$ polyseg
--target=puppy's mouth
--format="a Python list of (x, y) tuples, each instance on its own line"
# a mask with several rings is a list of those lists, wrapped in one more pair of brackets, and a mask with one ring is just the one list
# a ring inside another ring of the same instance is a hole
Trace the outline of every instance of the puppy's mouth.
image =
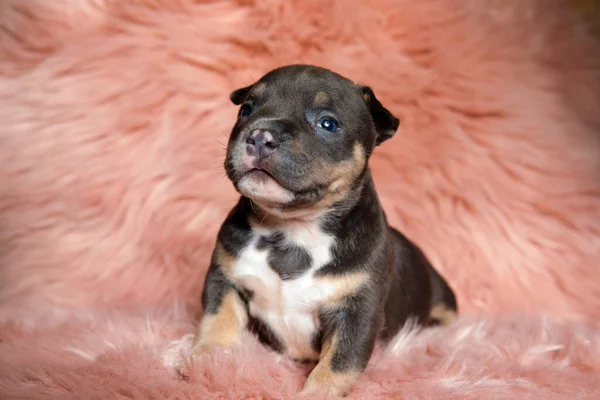
[(251, 169), (243, 175), (249, 175), (254, 179), (259, 180), (257, 181), (262, 181), (270, 179), (272, 180), (279, 185), (283, 187), (277, 178), (274, 177), (274, 175), (265, 169), (260, 167), (256, 167)]
[(295, 192), (287, 188), (275, 177), (273, 173), (260, 166), (253, 166), (241, 175), (235, 184), (238, 191), (243, 195), (251, 199), (257, 203), (262, 204), (268, 207), (285, 206), (291, 203), (295, 200)]

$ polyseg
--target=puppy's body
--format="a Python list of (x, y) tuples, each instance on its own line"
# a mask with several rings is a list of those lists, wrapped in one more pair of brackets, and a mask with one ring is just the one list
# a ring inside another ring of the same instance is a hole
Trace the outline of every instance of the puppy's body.
[(370, 89), (358, 86), (330, 71), (311, 66), (291, 66), (272, 71), (254, 85), (234, 92), (231, 97), (234, 103), (243, 105), (229, 142), (226, 168), (228, 175), (242, 196), (220, 230), (202, 298), (205, 313), (198, 332), (196, 352), (212, 345), (233, 346), (240, 343), (242, 331), (247, 327), (253, 329), (265, 343), (294, 359), (318, 361), (304, 388), (305, 392), (320, 389), (336, 395), (344, 394), (367, 365), (377, 338), (387, 339), (396, 333), (411, 316), (422, 324), (451, 322), (456, 308), (453, 292), (431, 266), (422, 252), (399, 232), (389, 227), (376, 193), (367, 162), (373, 148), (395, 134), (398, 122), (377, 100)]
[(316, 311), (327, 299), (335, 294), (335, 285), (324, 279), (320, 279), (316, 273), (324, 266), (332, 261), (332, 247), (336, 239), (323, 229), (317, 221), (301, 223), (295, 222), (269, 226), (263, 221), (259, 222), (246, 199), (242, 199), (234, 211), (233, 220), (239, 219), (249, 225), (245, 226), (238, 225), (232, 228), (247, 235), (248, 239), (227, 274), (235, 285), (242, 288), (252, 324), (265, 341), (276, 349), (295, 359), (318, 359), (319, 354), (316, 342), (319, 323)]

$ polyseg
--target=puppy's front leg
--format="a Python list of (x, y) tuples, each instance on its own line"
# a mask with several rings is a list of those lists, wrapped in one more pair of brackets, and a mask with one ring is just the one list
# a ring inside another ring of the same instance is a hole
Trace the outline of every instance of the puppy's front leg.
[(213, 257), (213, 262), (207, 274), (202, 297), (204, 313), (199, 326), (192, 352), (196, 354), (203, 352), (209, 346), (234, 347), (241, 344), (242, 334), (247, 325), (248, 317), (244, 304), (238, 292), (224, 274), (218, 261), (218, 257)]
[(303, 394), (321, 392), (333, 396), (343, 396), (348, 392), (367, 365), (373, 351), (377, 333), (380, 327), (380, 321), (376, 308), (362, 301), (348, 300), (350, 304), (346, 304), (343, 309), (322, 312), (320, 316), (323, 326), (323, 343), (319, 361), (309, 376), (301, 392)]

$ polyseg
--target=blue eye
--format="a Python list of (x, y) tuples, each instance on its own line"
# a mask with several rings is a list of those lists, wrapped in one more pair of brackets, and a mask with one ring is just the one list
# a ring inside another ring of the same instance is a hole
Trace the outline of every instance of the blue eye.
[(330, 132), (336, 132), (338, 128), (337, 123), (336, 121), (330, 118), (323, 118), (318, 121), (318, 126), (321, 128), (326, 130)]
[(239, 113), (239, 117), (248, 117), (252, 112), (252, 108), (249, 104), (245, 104), (241, 106)]

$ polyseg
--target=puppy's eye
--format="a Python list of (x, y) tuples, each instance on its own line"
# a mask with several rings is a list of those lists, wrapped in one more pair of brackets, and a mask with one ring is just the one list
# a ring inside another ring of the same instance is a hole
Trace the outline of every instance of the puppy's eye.
[(247, 117), (251, 115), (252, 111), (252, 109), (251, 105), (247, 104), (243, 104), (245, 105), (242, 105), (239, 111), (239, 117)]
[(318, 121), (317, 125), (321, 128), (326, 130), (330, 132), (336, 132), (338, 128), (338, 125), (336, 121), (331, 118), (322, 118)]

